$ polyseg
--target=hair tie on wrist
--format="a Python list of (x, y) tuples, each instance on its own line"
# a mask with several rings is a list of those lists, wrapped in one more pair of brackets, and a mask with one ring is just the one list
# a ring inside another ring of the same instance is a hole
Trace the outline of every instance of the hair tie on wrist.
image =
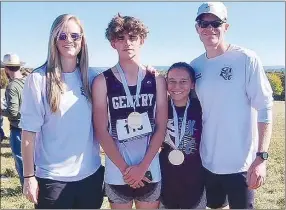
[(22, 177), (24, 178), (28, 178), (35, 177), (35, 175), (31, 175), (27, 176)]

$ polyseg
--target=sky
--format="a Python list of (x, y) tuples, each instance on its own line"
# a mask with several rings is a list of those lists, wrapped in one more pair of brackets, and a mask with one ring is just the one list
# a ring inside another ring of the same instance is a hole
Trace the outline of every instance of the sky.
[[(195, 21), (197, 9), (202, 2), (1, 2), (1, 61), (5, 53), (15, 53), (19, 55), (20, 59), (26, 63), (26, 67), (36, 68), (44, 63), (47, 57), (48, 43), (50, 28), (55, 18), (60, 15), (66, 13), (71, 13), (79, 17), (83, 24), (87, 40), (89, 54), (90, 66), (95, 67), (108, 67), (116, 64), (118, 57), (117, 53), (110, 45), (107, 39), (105, 39), (105, 29), (112, 18), (119, 12), (123, 15), (135, 16), (144, 22), (150, 31), (141, 52), (141, 62), (144, 64), (149, 64), (153, 66), (169, 66), (176, 62), (182, 61), (189, 62), (204, 52), (204, 48), (195, 29)], [(263, 65), (267, 66), (274, 65), (281, 65), (285, 66), (285, 2), (224, 2), (228, 10), (228, 22), (230, 26), (226, 36), (227, 42), (248, 48), (254, 50), (261, 58)]]

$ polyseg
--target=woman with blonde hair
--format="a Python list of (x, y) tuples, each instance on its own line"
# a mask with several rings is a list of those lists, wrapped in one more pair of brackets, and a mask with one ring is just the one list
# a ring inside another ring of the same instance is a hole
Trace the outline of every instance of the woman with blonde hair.
[(94, 138), (92, 122), (92, 111), (90, 87), (91, 82), (94, 77), (88, 67), (88, 53), (86, 40), (83, 27), (77, 17), (67, 14), (63, 14), (56, 18), (51, 28), (47, 61), (40, 67), (36, 69), (28, 76), (23, 93), (23, 103), (21, 109), (22, 145), (22, 151), (24, 170), (24, 183), (23, 192), (27, 199), (36, 204), (35, 208), (69, 208), (93, 209), (100, 208), (103, 200), (103, 179), (104, 171), (99, 154), (99, 144)]

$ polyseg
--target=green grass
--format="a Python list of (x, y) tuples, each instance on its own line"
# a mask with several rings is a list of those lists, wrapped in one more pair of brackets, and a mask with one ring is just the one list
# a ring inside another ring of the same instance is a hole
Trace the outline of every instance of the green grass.
[(256, 194), (255, 203), (255, 207), (258, 209), (285, 209), (285, 102), (275, 102), (273, 113), (273, 120), (274, 120), (272, 137), (270, 146), (269, 151), (269, 155), (270, 155), (268, 164), (267, 169), (267, 176), (266, 183), (262, 187), (257, 190)]
[[(274, 122), (272, 138), (269, 152), (270, 156), (267, 169), (267, 177), (265, 185), (258, 189), (255, 196), (255, 209), (285, 209), (285, 107), (285, 102), (275, 102), (273, 118)], [(12, 158), (8, 140), (4, 140), (1, 144), (1, 177), (4, 176), (8, 178), (1, 178), (1, 209), (21, 209), (19, 208), (29, 209), (34, 208), (32, 204), (22, 196), (20, 184), (14, 165), (14, 162)], [(7, 118), (4, 121), (4, 129), (7, 136), (9, 132)], [(108, 209), (109, 205), (106, 197), (101, 209)]]

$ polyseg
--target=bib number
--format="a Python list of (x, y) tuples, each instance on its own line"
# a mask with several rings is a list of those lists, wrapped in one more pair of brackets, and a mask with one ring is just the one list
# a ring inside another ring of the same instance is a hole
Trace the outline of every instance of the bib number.
[(132, 128), (129, 126), (128, 125), (127, 119), (123, 119), (117, 120), (116, 124), (116, 128), (117, 132), (118, 140), (123, 140), (138, 136), (150, 133), (152, 132), (152, 130), (149, 118), (147, 112), (141, 114), (142, 116), (142, 124), (140, 127), (136, 128)]

